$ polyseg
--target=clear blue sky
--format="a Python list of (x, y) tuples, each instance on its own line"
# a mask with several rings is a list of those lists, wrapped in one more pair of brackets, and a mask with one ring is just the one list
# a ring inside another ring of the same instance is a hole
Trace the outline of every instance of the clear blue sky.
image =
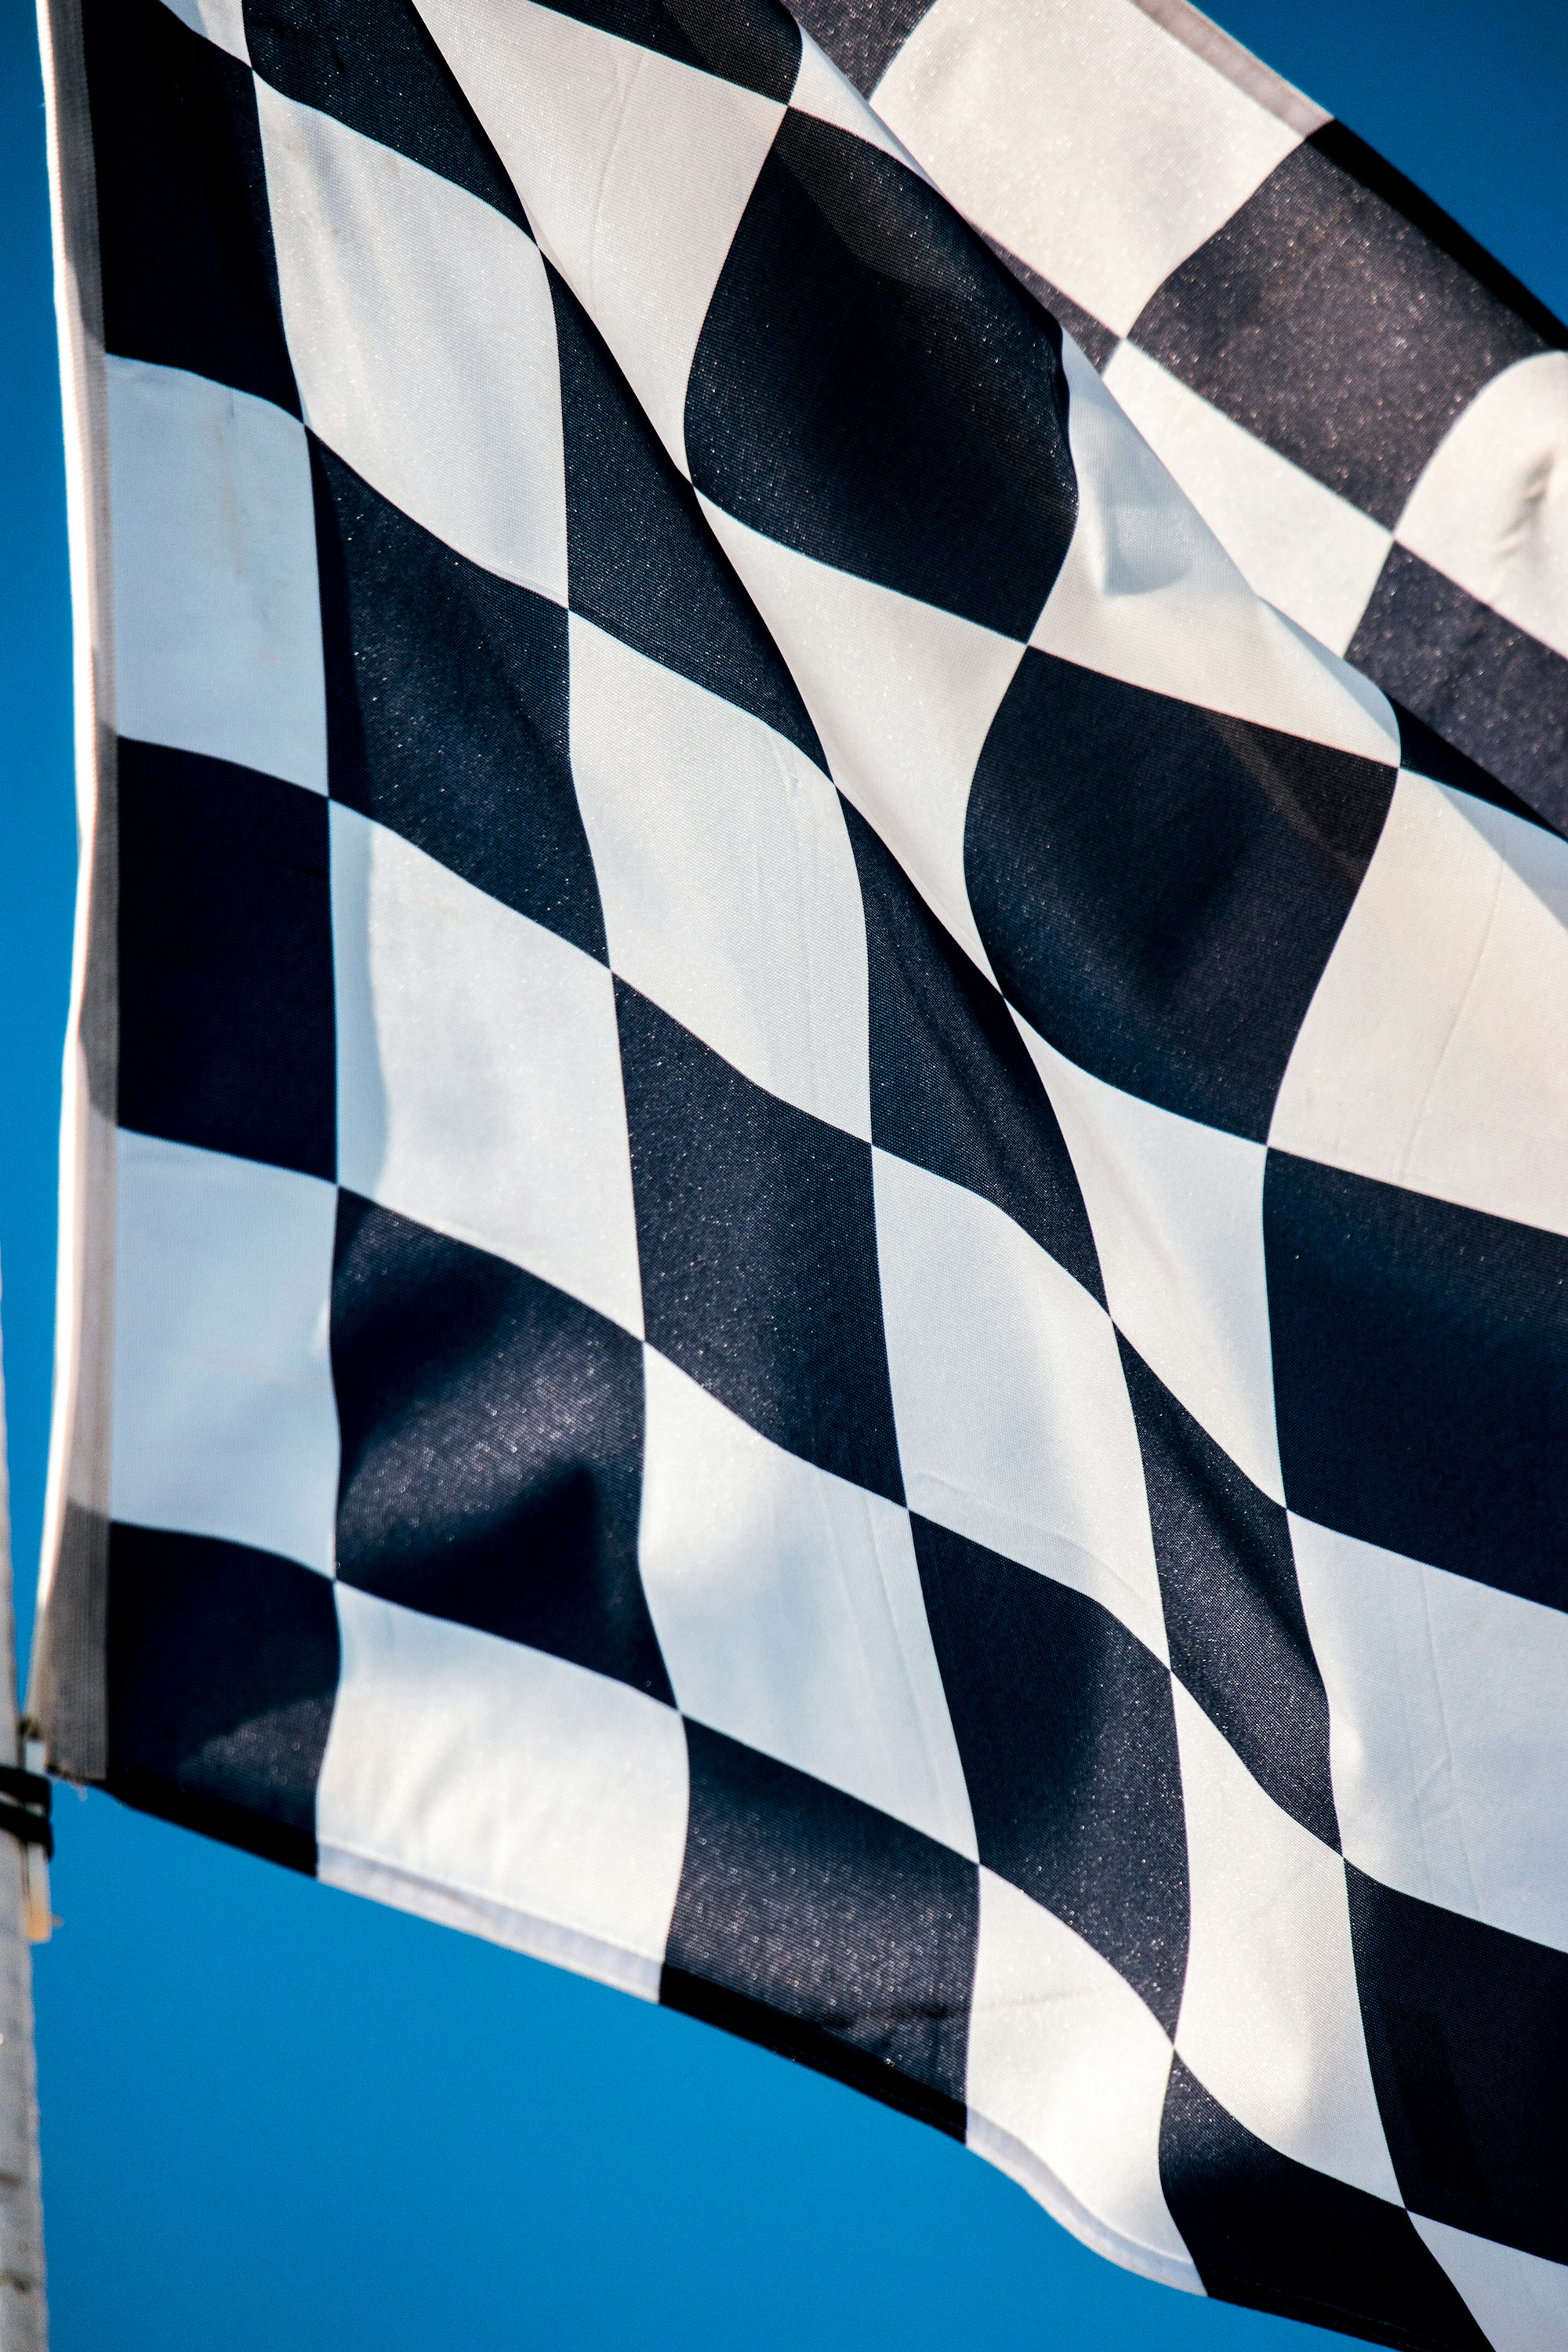
[[(1307, 2352), (1338, 2339), (1147, 2287), (1082, 2252), (997, 2174), (915, 2125), (700, 2025), (309, 1884), (94, 1799), (62, 1793), (55, 1902), (66, 1926), (37, 1960), (46, 2201), (55, 2352), (923, 2352), (927, 2346), (990, 2352)], [(0, 4), (0, 1244), (18, 1581), (30, 1586), (42, 1502), (52, 1319), (56, 1129), (74, 875), (66, 562), (40, 97), (30, 7)], [(1555, 0), (1217, 0), (1221, 21), (1416, 179), (1561, 314), (1568, 314), (1568, 8)]]

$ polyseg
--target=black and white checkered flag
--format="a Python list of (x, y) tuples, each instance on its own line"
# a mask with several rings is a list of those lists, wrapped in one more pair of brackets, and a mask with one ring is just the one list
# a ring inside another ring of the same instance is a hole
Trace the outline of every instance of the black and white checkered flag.
[(812, 35), (757, 0), (55, 0), (53, 62), (85, 814), (52, 1529), (34, 1708), (57, 1769), (256, 1852), (727, 2025), (965, 2137), (1091, 2244), (1149, 2277), (1433, 2352), (1552, 2352), (1568, 2343), (1568, 361), (1558, 324), (1359, 144), (1175, 0), (804, 0)]

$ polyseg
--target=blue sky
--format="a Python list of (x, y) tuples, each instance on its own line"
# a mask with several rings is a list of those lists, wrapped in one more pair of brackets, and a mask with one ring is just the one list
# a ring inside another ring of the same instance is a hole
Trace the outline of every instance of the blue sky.
[[(61, 1794), (56, 1906), (66, 1926), (37, 1960), (47, 2223), (56, 2352), (416, 2352), (677, 2347), (683, 2352), (914, 2352), (955, 2343), (995, 2352), (1306, 2352), (1325, 2336), (1150, 2288), (1086, 2254), (1000, 2177), (928, 2131), (700, 2025), (304, 1882), (94, 1799)], [(40, 98), (30, 9), (0, 5), (0, 306), (7, 349), (0, 387), (0, 1241), (19, 1604), (26, 1625), (41, 1509), (51, 1339), (56, 1131), (74, 877), (67, 579)], [(1414, 176), (1560, 313), (1568, 313), (1568, 11), (1552, 0), (1218, 0), (1220, 21)]]

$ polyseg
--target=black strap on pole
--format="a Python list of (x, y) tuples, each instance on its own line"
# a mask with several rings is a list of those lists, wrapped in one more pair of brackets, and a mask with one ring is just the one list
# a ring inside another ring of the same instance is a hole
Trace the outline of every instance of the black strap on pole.
[(52, 1784), (47, 1777), (17, 1767), (0, 1765), (0, 1832), (11, 1835), (23, 1843), (41, 1846), (47, 1857), (53, 1858), (54, 1838), (51, 1822)]

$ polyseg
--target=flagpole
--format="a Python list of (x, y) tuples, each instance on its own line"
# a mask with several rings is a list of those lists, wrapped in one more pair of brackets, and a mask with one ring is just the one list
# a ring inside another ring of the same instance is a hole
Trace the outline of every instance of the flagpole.
[(50, 1924), (47, 1877), (47, 1817), (48, 1784), (24, 1769), (18, 1717), (4, 1380), (0, 1370), (0, 2352), (47, 2352), (47, 2336), (30, 1943), (47, 1937)]

